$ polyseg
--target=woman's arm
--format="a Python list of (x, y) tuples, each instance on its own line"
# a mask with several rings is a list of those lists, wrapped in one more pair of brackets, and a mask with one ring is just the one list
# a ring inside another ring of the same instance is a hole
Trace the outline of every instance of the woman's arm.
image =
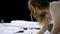
[(42, 34), (47, 30), (48, 26), (48, 18), (46, 17), (38, 33), (36, 34)]

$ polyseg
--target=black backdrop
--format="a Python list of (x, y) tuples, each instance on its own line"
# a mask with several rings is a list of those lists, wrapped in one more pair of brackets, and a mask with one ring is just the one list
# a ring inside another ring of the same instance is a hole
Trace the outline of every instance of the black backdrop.
[[(22, 20), (31, 21), (30, 14), (30, 10), (28, 8), (28, 0), (8, 0), (8, 11), (6, 15), (4, 17), (5, 22), (10, 22), (12, 20)], [(34, 19), (33, 17), (34, 21), (37, 21)]]
[[(28, 9), (28, 6), (27, 3), (28, 3), (28, 0), (8, 0), (8, 5), (3, 5), (3, 10), (2, 11), (0, 11), (0, 21), (1, 19), (4, 19), (4, 22), (10, 22), (11, 20), (27, 20), (27, 21), (31, 21), (31, 19), (30, 19), (30, 10)], [(8, 6), (8, 8), (6, 9), (6, 6)], [(37, 21), (34, 19), (34, 21)], [(49, 1), (52, 1), (52, 0)], [(1, 13), (3, 13), (1, 14)], [(4, 10), (5, 9), (5, 10)], [(0, 22), (1, 22), (1, 21)]]
[(28, 3), (28, 0), (8, 0), (8, 11), (4, 13), (7, 13), (5, 14), (4, 14), (3, 18), (5, 21), (6, 22), (10, 22), (12, 20), (25, 20), (30, 21), (31, 20), (30, 17), (30, 11), (29, 11), (27, 3)]

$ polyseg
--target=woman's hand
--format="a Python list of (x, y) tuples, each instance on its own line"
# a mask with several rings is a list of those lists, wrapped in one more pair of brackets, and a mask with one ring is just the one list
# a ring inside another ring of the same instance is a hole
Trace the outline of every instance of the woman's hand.
[(39, 32), (36, 34), (44, 34), (40, 32)]

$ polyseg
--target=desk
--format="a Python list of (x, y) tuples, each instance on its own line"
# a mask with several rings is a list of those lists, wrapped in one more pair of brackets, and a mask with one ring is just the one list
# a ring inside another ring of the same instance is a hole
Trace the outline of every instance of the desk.
[[(3, 23), (1, 24), (0, 22), (0, 34), (35, 34), (40, 30), (38, 29), (42, 26), (38, 26), (40, 25), (36, 22), (24, 21), (19, 21), (21, 20), (17, 21), (14, 21), (10, 23)], [(21, 28), (25, 31), (22, 33), (15, 33), (18, 32)], [(49, 34), (50, 32), (48, 30), (43, 34)]]

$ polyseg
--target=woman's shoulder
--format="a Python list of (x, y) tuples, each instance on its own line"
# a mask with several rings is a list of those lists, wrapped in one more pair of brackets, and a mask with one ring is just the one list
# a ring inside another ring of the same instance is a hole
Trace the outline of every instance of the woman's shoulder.
[(52, 9), (54, 7), (60, 7), (60, 2), (58, 1), (52, 1), (54, 2), (50, 2), (50, 9)]
[(60, 7), (60, 2), (58, 1), (52, 1), (54, 2), (50, 2), (50, 6), (51, 8), (56, 7)]
[(50, 4), (60, 4), (60, 1), (52, 1), (54, 2), (50, 2)]

